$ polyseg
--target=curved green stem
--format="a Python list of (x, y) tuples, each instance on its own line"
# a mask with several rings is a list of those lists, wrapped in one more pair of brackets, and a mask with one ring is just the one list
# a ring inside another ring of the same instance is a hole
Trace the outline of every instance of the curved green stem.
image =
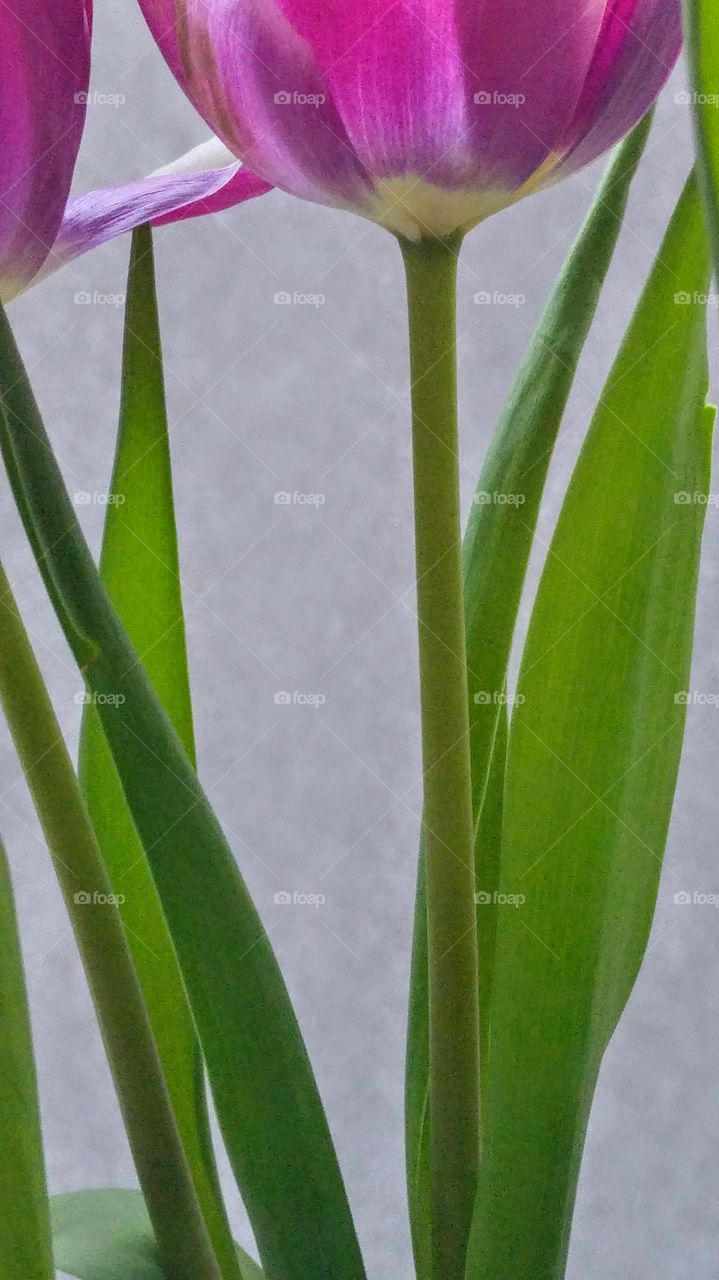
[(49, 847), (88, 978), (140, 1180), (162, 1255), (174, 1280), (221, 1280), (193, 1187), (130, 953), (112, 890), (64, 740), (5, 573), (0, 564), (0, 698)]
[(423, 837), (426, 851), (429, 995), (431, 1226), (432, 1271), (435, 1280), (462, 1280), (477, 1183), (480, 1138), (479, 1105), (479, 1005), (474, 871), (474, 841), (462, 567), (456, 377), (456, 270), (460, 239), (402, 242), (408, 289), (411, 355), (417, 580), (424, 779)]

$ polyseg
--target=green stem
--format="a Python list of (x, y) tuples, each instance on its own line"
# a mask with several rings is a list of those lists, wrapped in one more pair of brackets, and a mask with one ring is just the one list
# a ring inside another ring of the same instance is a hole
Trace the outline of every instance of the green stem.
[(107, 872), (79, 788), (67, 749), (5, 573), (0, 564), (0, 698), (48, 844), (84, 964), (119, 1097), (136, 1166), (162, 1255), (174, 1280), (221, 1280), (189, 1173), (135, 971)]
[(426, 850), (428, 935), (432, 1264), (434, 1280), (462, 1280), (477, 1183), (480, 1139), (479, 1102), (479, 1003), (474, 870), (474, 844), (461, 541), (456, 375), (456, 271), (460, 239), (402, 242), (408, 289), (411, 355), (417, 575), (424, 780), (423, 836)]

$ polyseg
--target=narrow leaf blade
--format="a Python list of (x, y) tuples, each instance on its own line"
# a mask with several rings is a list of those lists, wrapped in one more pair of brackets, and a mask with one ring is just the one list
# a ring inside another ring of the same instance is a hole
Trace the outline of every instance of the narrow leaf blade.
[[(194, 742), (160, 334), (157, 306), (151, 230), (143, 227), (133, 235), (128, 283), (120, 424), (106, 519), (100, 567), (101, 577), (154, 688), (190, 759), (194, 761)], [(121, 912), (191, 1174), (213, 1247), (226, 1280), (238, 1277), (236, 1258), (221, 1198), (211, 1145), (204, 1089), (204, 1070), (187, 997), (169, 931), (144, 850), (131, 817), (97, 710), (90, 703), (84, 710), (80, 750), (80, 781), (113, 887), (121, 902)]]
[(564, 1274), (575, 1190), (589, 1109), (603, 1053), (635, 982), (651, 925), (682, 744), (685, 712), (680, 699), (689, 682), (697, 578), (709, 471), (712, 414), (704, 408), (708, 382), (704, 307), (676, 304), (677, 288), (694, 296), (707, 288), (707, 247), (697, 186), (691, 181), (682, 198), (604, 394), (573, 477), (542, 579), (526, 645), (511, 728), (506, 785), (500, 890), (507, 900), (498, 917), (486, 1089), (488, 1119), (467, 1280), (526, 1280), (527, 1275), (556, 1280)]
[(10, 874), (4, 847), (0, 840), (0, 1040), (2, 1059), (0, 1070), (0, 1198), (3, 1220), (0, 1230), (0, 1272), (5, 1280), (52, 1280), (54, 1273), (35, 1067), (22, 961)]

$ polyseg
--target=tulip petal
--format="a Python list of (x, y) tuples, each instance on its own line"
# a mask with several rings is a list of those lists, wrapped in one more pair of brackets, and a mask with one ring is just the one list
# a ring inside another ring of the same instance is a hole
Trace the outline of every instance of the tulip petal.
[(568, 151), (557, 176), (579, 169), (595, 159), (627, 133), (647, 111), (669, 77), (681, 50), (681, 17), (679, 0), (609, 0), (602, 31), (578, 107), (567, 135)]
[(26, 0), (4, 0), (0, 6), (0, 136), (2, 140), (2, 173), (0, 179), (0, 296), (5, 299), (27, 283), (40, 268), (54, 240), (66, 204), (85, 119), (89, 73), (91, 6), (74, 0), (54, 0), (49, 4), (27, 5)]
[(383, 177), (413, 172), (440, 186), (469, 186), (479, 181), (515, 191), (545, 162), (572, 117), (590, 66), (607, 0), (588, 0), (569, 18), (567, 0), (528, 4), (526, 0), (477, 0), (472, 4), (450, 4), (443, 0), (353, 0), (278, 0), (285, 14), (314, 51), (352, 143), (369, 173)]
[(353, 145), (368, 172), (377, 179), (412, 173), (438, 183), (440, 179), (433, 170), (447, 157), (448, 165), (454, 164), (457, 145), (471, 126), (454, 7), (445, 0), (398, 0), (392, 5), (383, 0), (326, 0), (320, 5), (311, 0), (278, 0), (285, 15), (314, 51)]
[(463, 60), (479, 120), (470, 141), (478, 163), (478, 175), (488, 172), (516, 189), (528, 181), (538, 169), (552, 159), (578, 104), (602, 28), (607, 0), (582, 0), (578, 3), (555, 0), (480, 0), (480, 4), (461, 4)]
[(231, 150), (271, 183), (305, 198), (344, 205), (363, 201), (369, 185), (312, 53), (271, 0), (139, 0), (149, 26), (175, 76), (200, 113)]
[(41, 273), (43, 277), (88, 251), (145, 223), (162, 225), (220, 211), (266, 193), (273, 188), (268, 183), (236, 162), (220, 169), (185, 172), (166, 171), (136, 182), (94, 191), (70, 201), (57, 239)]

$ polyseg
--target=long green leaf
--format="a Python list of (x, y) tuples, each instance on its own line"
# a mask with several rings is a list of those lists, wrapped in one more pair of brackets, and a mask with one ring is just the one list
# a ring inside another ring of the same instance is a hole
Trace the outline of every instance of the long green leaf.
[[(133, 236), (128, 283), (120, 424), (105, 524), (100, 570), (105, 587), (190, 760), (194, 761), (194, 743), (162, 360), (151, 231), (142, 227)], [(188, 1001), (169, 932), (144, 851), (128, 808), (96, 708), (89, 703), (84, 710), (80, 754), (80, 780), (113, 887), (121, 903), (121, 912), (183, 1144), (208, 1231), (225, 1280), (235, 1280), (239, 1272), (214, 1165), (204, 1091), (204, 1071)]]
[(327, 1123), (296, 1019), (269, 941), (220, 827), (190, 763), (108, 599), (80, 529), (6, 319), (0, 311), (0, 442), (13, 491), (68, 641), (92, 691), (136, 827), (149, 858), (155, 883), (170, 927), (204, 1053), (224, 1139), (252, 1224), (268, 1280), (363, 1280), (364, 1269)]
[[(514, 627), (548, 467), (581, 355), (620, 232), (631, 184), (644, 150), (651, 125), (651, 115), (618, 147), (537, 329), (502, 414), (477, 489), (465, 541), (464, 566), (474, 802), (477, 820), (482, 812), (497, 732), (504, 742), (506, 724), (501, 712)], [(407, 1168), (416, 1265), (421, 1278), (429, 1276), (429, 1223), (426, 1145), (429, 1124), (426, 926), (424, 867), (421, 856), (415, 930), (406, 1080), (406, 1122)], [(496, 915), (494, 896), (498, 885), (504, 750), (500, 750), (483, 819), (478, 826), (476, 850), (476, 883), (482, 894), (478, 907), (481, 1056), (486, 1065), (488, 1015)]]
[(697, 185), (692, 179), (683, 195), (609, 380), (573, 477), (542, 578), (521, 668), (518, 703), (513, 713), (506, 780), (500, 892), (507, 898), (498, 915), (486, 1089), (488, 1119), (467, 1274), (470, 1280), (558, 1280), (564, 1273), (574, 1197), (588, 1114), (601, 1058), (637, 976), (651, 925), (682, 744), (691, 658), (697, 577), (709, 474), (712, 413), (704, 407), (708, 382), (704, 307), (676, 304), (677, 291), (700, 295), (707, 288), (707, 246)]
[(0, 1201), (2, 1205), (2, 1225), (0, 1229), (0, 1272), (4, 1280), (51, 1280), (54, 1274), (35, 1067), (23, 970), (10, 874), (4, 847), (0, 839)]
[(715, 274), (719, 280), (719, 21), (719, 12), (715, 0), (683, 0), (687, 49), (691, 75), (693, 111), (697, 146), (698, 168), (713, 258)]
[(167, 1259), (175, 1280), (220, 1280), (220, 1274), (194, 1189), (117, 904), (60, 727), (8, 581), (0, 564), (0, 701), (42, 827), (86, 973), (136, 1168), (163, 1257)]
[[(98, 1190), (72, 1193), (53, 1197), (50, 1203), (55, 1263), (59, 1269), (80, 1280), (168, 1280), (167, 1272), (163, 1269), (142, 1195), (138, 1190)], [(262, 1280), (262, 1271), (246, 1253), (236, 1246), (238, 1261), (247, 1280)]]

